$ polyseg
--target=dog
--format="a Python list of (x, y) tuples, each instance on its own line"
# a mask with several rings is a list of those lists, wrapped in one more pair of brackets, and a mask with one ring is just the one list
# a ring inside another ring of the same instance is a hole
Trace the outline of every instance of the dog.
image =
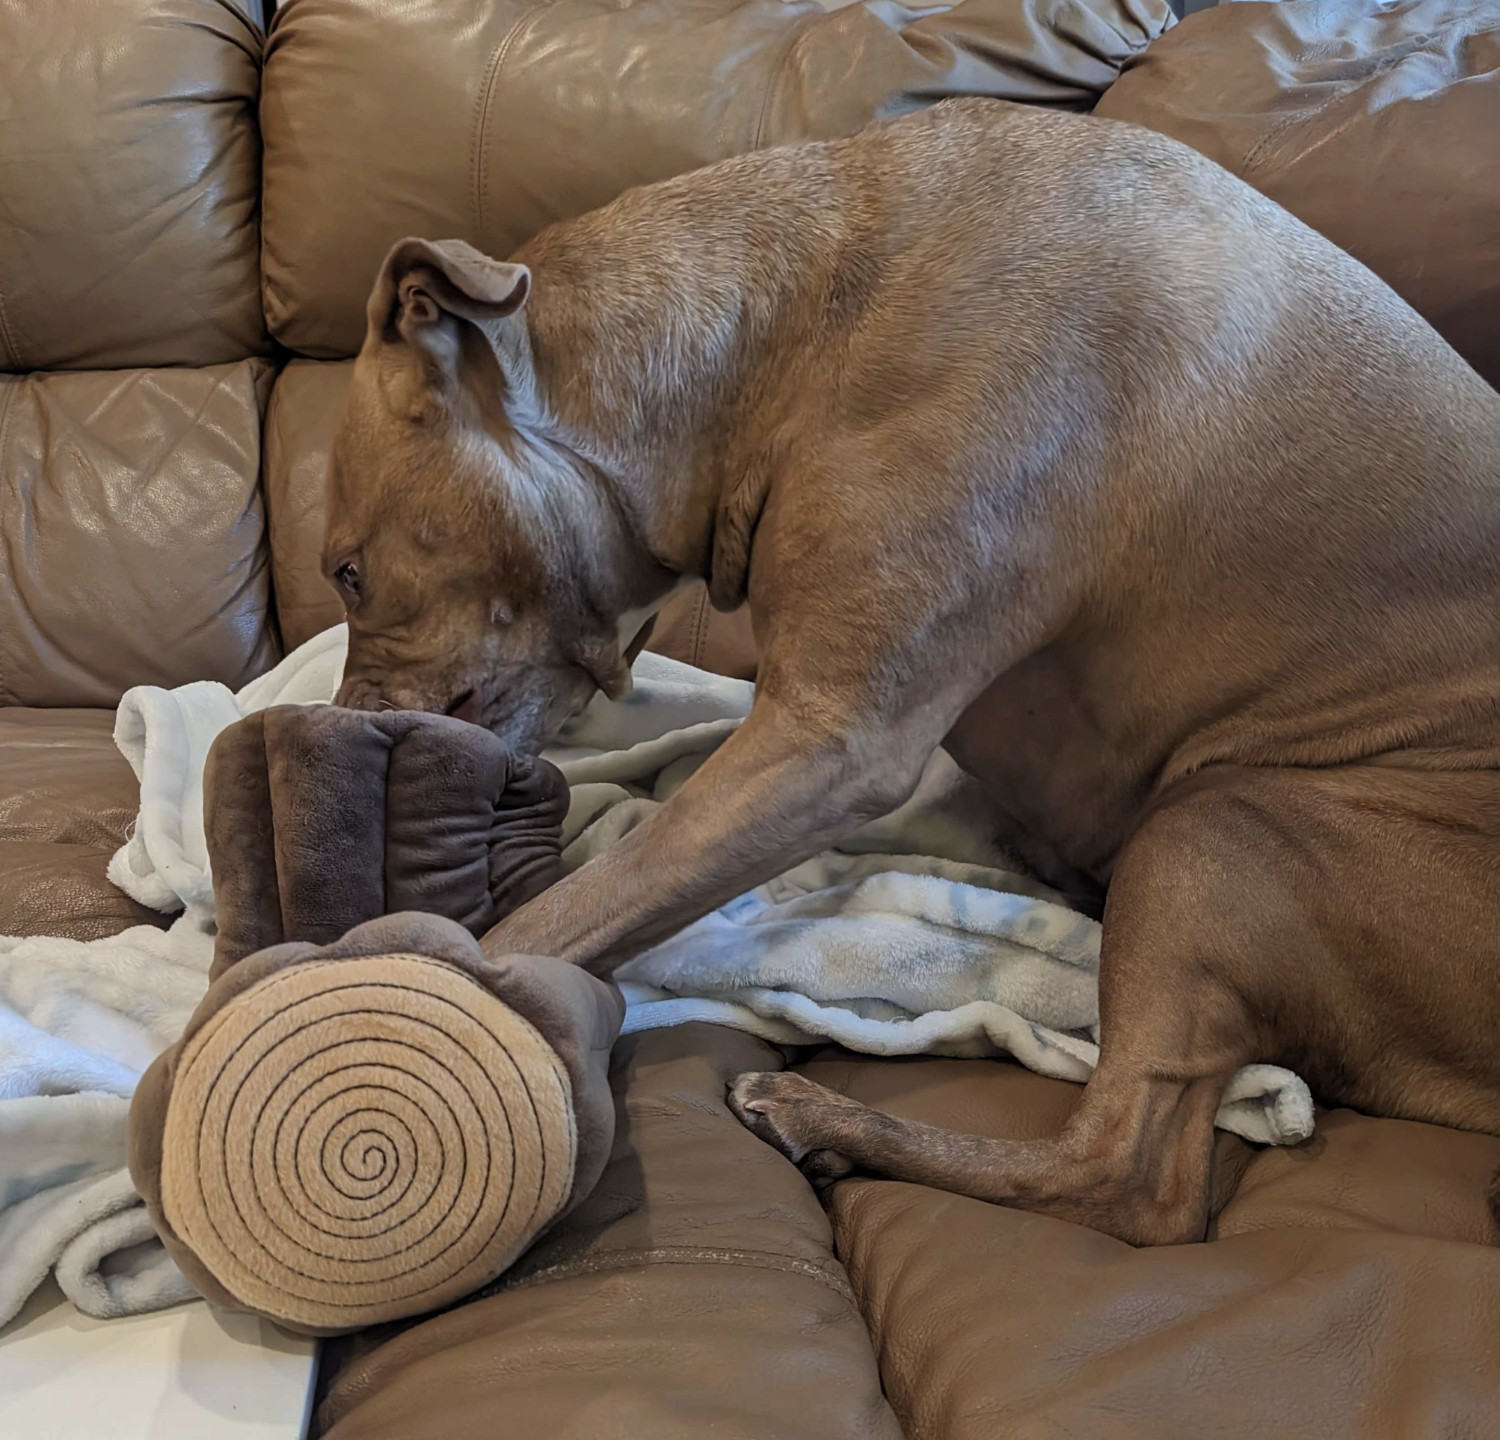
[(597, 691), (620, 698), (655, 609), (698, 576), (722, 610), (748, 602), (762, 659), (751, 715), (657, 814), (489, 932), (487, 950), (560, 955), (600, 972), (900, 804), (939, 745), (985, 788), (1001, 836), (1068, 894), (1102, 896), (1101, 1059), (1072, 1121), (1054, 1138), (1016, 1143), (963, 1136), (884, 1116), (788, 1072), (739, 1077), (729, 1101), (743, 1121), (822, 1184), (857, 1169), (1059, 1216), (1143, 1245), (1200, 1239), (1209, 1221), (1214, 1118), (1226, 1081), (1247, 1061), (1292, 1066), (1327, 1103), (1500, 1134), (1500, 398), (1381, 280), (1248, 186), (1175, 141), (1102, 120), (972, 99), (946, 103), (840, 140), (759, 152), (627, 194), (602, 210), (549, 228), (504, 263), (457, 242), (402, 241), (385, 261), (330, 458), (325, 569), (349, 608), (349, 661), (339, 703), (448, 711), (535, 752)]

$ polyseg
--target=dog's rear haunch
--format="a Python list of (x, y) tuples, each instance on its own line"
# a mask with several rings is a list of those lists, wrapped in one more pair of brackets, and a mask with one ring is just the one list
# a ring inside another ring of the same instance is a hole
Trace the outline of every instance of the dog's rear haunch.
[(939, 744), (988, 789), (999, 829), (1061, 889), (1104, 895), (1101, 1060), (1074, 1120), (1051, 1140), (995, 1143), (890, 1120), (789, 1075), (746, 1077), (732, 1100), (749, 1124), (822, 1179), (861, 1168), (1075, 1219), (1142, 1243), (1200, 1237), (1208, 1221), (1213, 1118), (1226, 1080), (1247, 1061), (1280, 1061), (1300, 1071), (1324, 1101), (1500, 1134), (1500, 397), (1369, 271), (1226, 172), (1173, 141), (1096, 119), (973, 100), (943, 105), (836, 142), (761, 152), (645, 189), (543, 233), (503, 264), (457, 242), (403, 241), (381, 273), (330, 468), (326, 567), (351, 607), (346, 703), (454, 710), (533, 750), (597, 690), (622, 696), (646, 617), (683, 580), (703, 576), (721, 608), (748, 599), (763, 660), (753, 714), (656, 815), (494, 929), (490, 949), (562, 956), (601, 970), (902, 802)]

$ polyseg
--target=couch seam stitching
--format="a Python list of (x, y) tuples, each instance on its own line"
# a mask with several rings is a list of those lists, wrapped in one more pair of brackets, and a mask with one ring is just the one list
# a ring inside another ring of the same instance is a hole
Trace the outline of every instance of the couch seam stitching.
[(1316, 122), (1332, 107), (1369, 84), (1371, 80), (1387, 74), (1412, 56), (1428, 52), (1438, 34), (1429, 30), (1422, 33), (1411, 46), (1393, 59), (1383, 62), (1367, 75), (1336, 85), (1332, 93), (1309, 113), (1289, 115), (1276, 124), (1253, 145), (1243, 159), (1239, 177), (1250, 183), (1251, 171), (1265, 160), (1267, 151), (1286, 135)]
[(488, 168), (484, 161), (484, 142), (492, 100), (498, 86), (499, 77), (509, 53), (524, 26), (540, 13), (551, 7), (549, 1), (533, 7), (518, 18), (496, 48), (488, 63), (485, 81), (476, 97), (471, 147), (472, 197), (476, 214), (475, 239), (484, 240), (487, 208)]
[(1357, 87), (1352, 85), (1340, 88), (1309, 113), (1287, 115), (1268, 130), (1243, 157), (1238, 177), (1252, 185), (1251, 172), (1264, 161), (1267, 151), (1283, 138), (1302, 126), (1316, 122), (1328, 109)]
[(707, 668), (704, 663), (707, 650), (708, 620), (708, 597), (706, 588), (699, 598), (695, 620), (695, 629), (692, 648), (692, 663), (700, 669)]
[(771, 69), (766, 91), (758, 118), (754, 143), (755, 150), (765, 148), (764, 133), (771, 109), (794, 49), (814, 26), (834, 12), (824, 12), (807, 18), (802, 25), (796, 28), (783, 45)]
[[(0, 467), (4, 462), (11, 415), (17, 391), (25, 380), (17, 376), (0, 385)], [(10, 704), (15, 703), (12, 693), (7, 687), (3, 668), (0, 668), (0, 704)], [(0, 470), (0, 484), (4, 479), (4, 473)], [(0, 653), (0, 661), (4, 658)], [(12, 590), (14, 585), (12, 578)]]
[(816, 1281), (858, 1310), (857, 1300), (848, 1281), (832, 1272), (825, 1263), (770, 1252), (685, 1246), (668, 1246), (632, 1249), (605, 1256), (591, 1257), (550, 1266), (511, 1281), (503, 1280), (476, 1293), (474, 1300), (490, 1295), (518, 1291), (564, 1280), (664, 1264), (691, 1265), (695, 1264), (735, 1266), (787, 1273)]

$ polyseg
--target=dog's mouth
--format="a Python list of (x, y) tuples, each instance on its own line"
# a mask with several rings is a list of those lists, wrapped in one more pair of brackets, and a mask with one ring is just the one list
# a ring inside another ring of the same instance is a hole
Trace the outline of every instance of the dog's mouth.
[(443, 712), (447, 715), (470, 723), (477, 723), (479, 704), (476, 690), (471, 686), (455, 697)]

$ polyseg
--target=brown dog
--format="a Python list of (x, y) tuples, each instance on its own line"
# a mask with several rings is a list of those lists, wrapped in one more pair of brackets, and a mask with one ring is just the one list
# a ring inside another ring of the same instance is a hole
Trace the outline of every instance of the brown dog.
[(402, 242), (385, 263), (331, 464), (327, 569), (350, 605), (350, 656), (342, 701), (459, 712), (534, 750), (595, 691), (628, 688), (627, 643), (682, 577), (705, 576), (720, 607), (749, 599), (764, 660), (751, 717), (656, 816), (491, 931), (488, 948), (560, 955), (601, 970), (897, 805), (940, 744), (990, 790), (997, 819), (1056, 885), (1107, 890), (1101, 976), (1102, 1058), (1075, 1118), (1056, 1139), (1022, 1143), (967, 1138), (880, 1116), (789, 1073), (742, 1077), (731, 1099), (745, 1122), (821, 1178), (858, 1167), (1075, 1219), (1140, 1243), (1192, 1240), (1207, 1224), (1213, 1119), (1227, 1078), (1255, 1059), (1295, 1067), (1324, 1099), (1390, 1115), (1500, 1132), (1500, 401), (1408, 307), (1355, 261), (1188, 148), (1127, 126), (986, 102), (962, 101), (831, 143), (754, 154), (645, 190), (539, 236), (508, 264), (456, 243)]

